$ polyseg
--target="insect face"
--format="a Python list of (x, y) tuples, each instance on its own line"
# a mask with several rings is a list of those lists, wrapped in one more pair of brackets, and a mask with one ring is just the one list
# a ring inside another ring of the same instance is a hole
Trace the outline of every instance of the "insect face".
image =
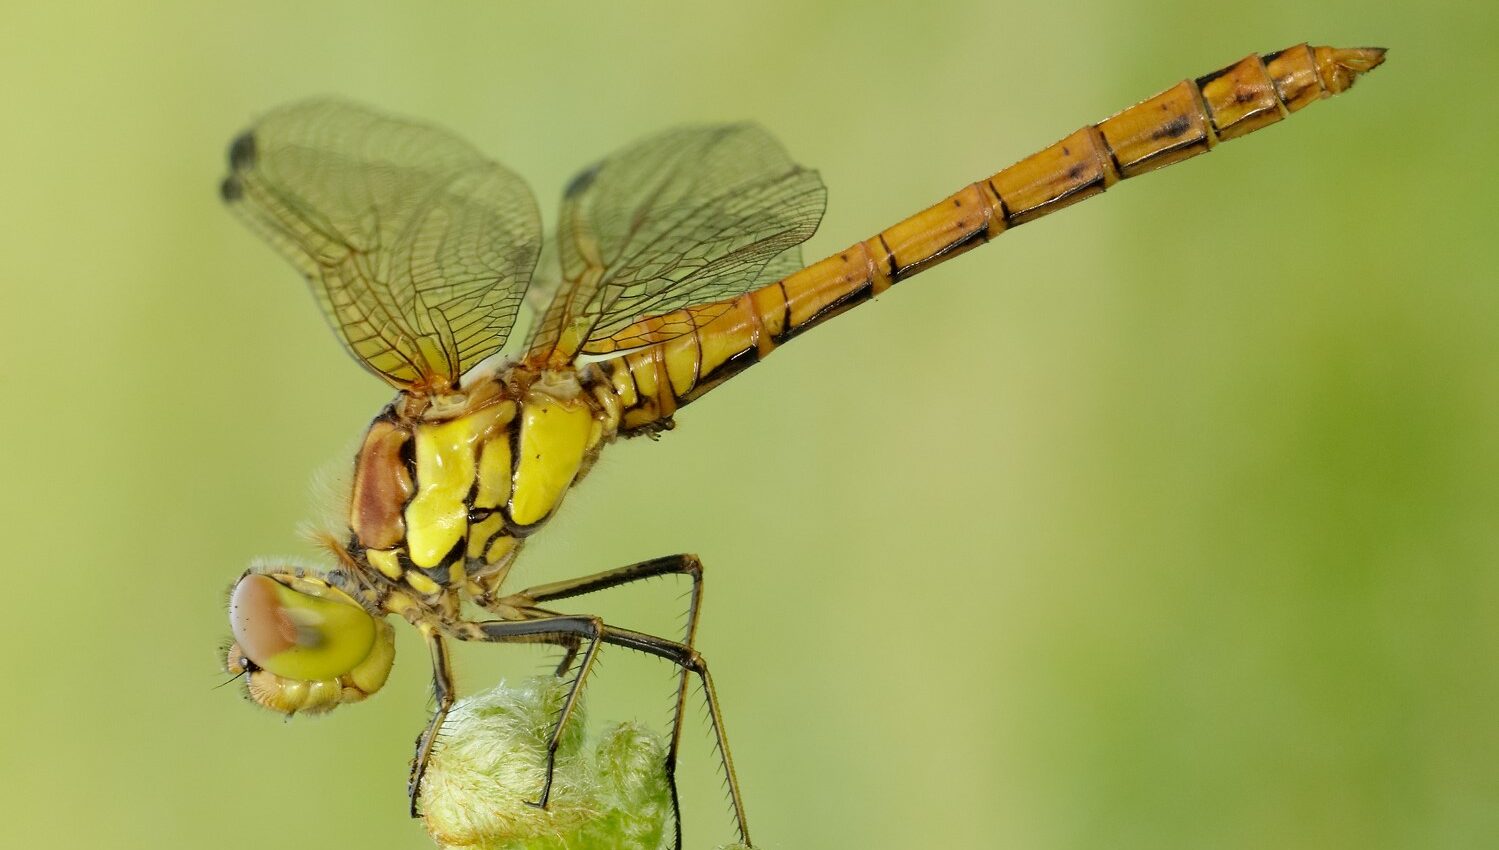
[(241, 577), (230, 592), (229, 617), (234, 640), (226, 654), (225, 665), (229, 672), (244, 675), (248, 696), (259, 705), (284, 714), (326, 712), (342, 703), (360, 701), (383, 686), (394, 660), (393, 630), (383, 619), (376, 618), (351, 597), (321, 579), (284, 572), (251, 572)]

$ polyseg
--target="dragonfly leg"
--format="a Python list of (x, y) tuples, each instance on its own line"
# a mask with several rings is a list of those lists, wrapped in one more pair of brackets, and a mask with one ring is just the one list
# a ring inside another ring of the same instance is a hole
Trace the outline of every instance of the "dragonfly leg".
[[(577, 597), (660, 576), (675, 575), (688, 575), (692, 582), (685, 635), (680, 645), (691, 648), (694, 644), (701, 611), (703, 587), (703, 568), (700, 560), (693, 554), (676, 554), (656, 558), (582, 577), (528, 588), (506, 597), (500, 601), (516, 608), (532, 608), (537, 603)], [(691, 672), (686, 665), (679, 664), (679, 681), (674, 707), (671, 736), (666, 761), (666, 770), (674, 811), (680, 813), (676, 774), (683, 729)], [(565, 673), (578, 649), (574, 644), (558, 669), (559, 676)], [(676, 828), (676, 847), (681, 847), (681, 826), (679, 813)], [(726, 746), (720, 736), (720, 747), (727, 754)], [(735, 803), (738, 812), (737, 796)]]
[[(600, 638), (604, 643), (637, 650), (673, 662), (681, 672), (666, 768), (674, 807), (679, 809), (675, 775), (690, 677), (696, 675), (702, 684), (713, 730), (724, 768), (741, 842), (748, 846), (749, 842), (745, 812), (724, 729), (721, 709), (705, 660), (693, 647), (700, 618), (702, 599), (702, 564), (697, 557), (687, 553), (657, 558), (579, 578), (531, 587), (496, 601), (539, 618), (524, 623), (538, 625), (564, 618), (554, 612), (535, 607), (537, 603), (577, 597), (662, 575), (688, 575), (692, 581), (685, 639), (681, 642), (603, 624)], [(528, 636), (520, 640), (559, 642), (559, 634), (546, 637)], [(680, 821), (676, 825), (676, 848), (682, 846)], [(571, 651), (559, 670), (564, 671), (570, 662)], [(581, 636), (574, 635), (573, 642), (581, 642)]]
[(438, 733), (454, 701), (453, 681), (446, 648), (443, 638), (430, 629), (424, 627), (423, 634), (430, 651), (433, 670), (433, 686), (435, 709), (426, 727), (418, 737), (407, 788), (411, 817), (416, 818), (420, 816), (417, 807), (423, 777)]
[(547, 745), (547, 763), (544, 781), (539, 797), (532, 805), (544, 809), (549, 801), (554, 775), (556, 754), (562, 734), (575, 709), (584, 682), (593, 665), (596, 653), (605, 627), (600, 619), (588, 616), (554, 615), (543, 613), (535, 619), (514, 621), (500, 620), (458, 623), (448, 629), (451, 636), (464, 641), (504, 643), (562, 643), (569, 646), (586, 644), (577, 674), (562, 706)]
[[(602, 640), (607, 644), (634, 649), (669, 660), (677, 665), (685, 672), (695, 674), (701, 682), (716, 742), (725, 772), (740, 841), (744, 846), (751, 846), (743, 803), (727, 740), (720, 706), (705, 659), (689, 645), (642, 633), (605, 625)], [(678, 817), (677, 849), (681, 848), (680, 821)], [(671, 783), (674, 806), (676, 793), (673, 769)], [(674, 768), (675, 752), (669, 756), (669, 767)]]
[(565, 676), (578, 656), (582, 646), (581, 639), (573, 637), (558, 642), (564, 649), (564, 653), (554, 672), (554, 677), (561, 678)]
[(703, 568), (700, 560), (692, 554), (676, 554), (656, 558), (574, 579), (560, 581), (528, 588), (506, 597), (499, 601), (521, 607), (534, 607), (536, 603), (576, 597), (659, 576), (674, 575), (690, 576), (692, 583), (690, 604), (687, 616), (687, 632), (682, 643), (688, 646), (693, 645), (698, 622), (698, 613), (701, 605)]

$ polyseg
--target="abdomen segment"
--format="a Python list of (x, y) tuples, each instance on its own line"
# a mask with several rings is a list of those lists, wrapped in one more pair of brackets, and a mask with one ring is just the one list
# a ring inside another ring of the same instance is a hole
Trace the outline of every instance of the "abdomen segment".
[[(1301, 45), (1263, 56), (1252, 55), (1222, 70), (1179, 84), (1100, 123), (1086, 126), (1055, 144), (983, 180), (971, 184), (925, 210), (783, 280), (738, 297), (721, 316), (692, 333), (599, 363), (624, 406), (620, 433), (659, 429), (678, 409), (764, 357), (791, 338), (889, 288), (893, 284), (984, 243), (1008, 230), (1100, 193), (1114, 183), (1204, 153), (1218, 143), (1260, 129), (1313, 102), (1347, 90), (1358, 76), (1383, 62), (1382, 48), (1342, 49)], [(722, 301), (684, 311), (724, 310)]]

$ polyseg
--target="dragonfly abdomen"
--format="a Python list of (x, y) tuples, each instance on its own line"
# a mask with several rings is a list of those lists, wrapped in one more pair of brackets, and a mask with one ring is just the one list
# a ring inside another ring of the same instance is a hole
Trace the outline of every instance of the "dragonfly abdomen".
[[(1358, 76), (1383, 62), (1382, 48), (1341, 49), (1303, 44), (1264, 56), (1254, 55), (1196, 80), (1186, 80), (1099, 123), (1088, 126), (984, 180), (980, 180), (874, 236), (782, 280), (728, 301), (700, 305), (660, 317), (661, 325), (684, 324), (699, 330), (599, 363), (622, 402), (621, 434), (652, 432), (667, 426), (676, 410), (761, 359), (787, 340), (869, 299), (902, 280), (985, 243), (1001, 233), (1103, 192), (1115, 183), (1193, 157), (1218, 144), (1269, 125), (1315, 101), (1347, 90)], [(714, 314), (710, 323), (692, 320)]]

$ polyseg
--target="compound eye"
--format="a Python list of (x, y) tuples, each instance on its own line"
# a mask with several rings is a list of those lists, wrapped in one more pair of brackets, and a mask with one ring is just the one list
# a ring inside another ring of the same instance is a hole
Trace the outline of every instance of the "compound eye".
[(245, 659), (277, 676), (304, 681), (334, 679), (350, 671), (369, 655), (376, 635), (375, 621), (363, 608), (336, 600), (299, 592), (266, 575), (251, 573), (236, 583), (229, 604), (229, 617), (234, 638)]

